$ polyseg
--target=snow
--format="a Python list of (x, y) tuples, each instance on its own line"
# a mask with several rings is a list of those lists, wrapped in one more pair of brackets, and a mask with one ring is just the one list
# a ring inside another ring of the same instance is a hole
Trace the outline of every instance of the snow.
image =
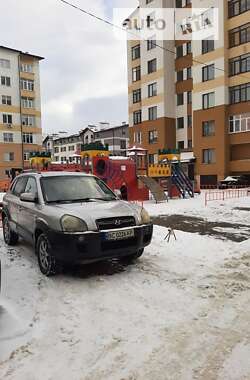
[[(2, 264), (2, 308), (0, 312), (0, 379), (13, 380), (100, 380), (104, 379), (125, 380), (185, 380), (198, 379), (241, 380), (250, 378), (249, 356), (250, 352), (250, 301), (250, 239), (238, 243), (230, 240), (176, 230), (177, 241), (172, 235), (169, 243), (164, 239), (169, 230), (165, 227), (155, 226), (152, 244), (146, 250), (144, 256), (133, 265), (124, 265), (114, 262), (93, 265), (69, 270), (57, 277), (47, 278), (40, 273), (31, 247), (23, 243), (10, 250), (0, 239), (0, 252)], [(152, 216), (177, 214), (203, 217), (207, 219), (250, 225), (250, 213), (239, 208), (248, 209), (250, 197), (220, 202), (212, 202), (205, 208), (203, 195), (190, 200), (174, 200), (162, 205), (147, 201), (144, 206)]]
[(239, 224), (245, 222), (250, 225), (250, 215), (249, 211), (243, 210), (238, 210), (238, 208), (250, 208), (250, 196), (241, 198), (231, 199), (223, 201), (210, 201), (206, 207), (205, 204), (205, 192), (202, 192), (201, 195), (195, 195), (195, 198), (191, 199), (190, 198), (184, 199), (170, 199), (169, 202), (156, 204), (154, 201), (148, 201), (144, 203), (144, 206), (150, 214), (152, 216), (178, 214), (187, 215), (197, 217), (201, 217), (209, 221), (231, 222)]

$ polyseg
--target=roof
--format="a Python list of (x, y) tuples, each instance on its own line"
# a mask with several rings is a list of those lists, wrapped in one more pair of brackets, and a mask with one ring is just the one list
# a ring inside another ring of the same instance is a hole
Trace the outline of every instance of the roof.
[(39, 60), (42, 60), (46, 58), (37, 55), (31, 54), (28, 52), (24, 52), (20, 50), (15, 49), (8, 47), (0, 45), (0, 48), (3, 49), (18, 53), (23, 55), (27, 55), (35, 58)]
[(128, 128), (129, 126), (129, 124), (127, 123), (125, 124), (124, 124), (117, 126), (110, 127), (101, 129), (99, 129), (93, 132), (98, 133), (108, 131), (121, 128)]
[(47, 177), (64, 176), (93, 176), (92, 174), (88, 174), (83, 172), (76, 172), (58, 171), (44, 171), (40, 172), (30, 171), (32, 172), (26, 172), (19, 175), (21, 176), (34, 175), (36, 176), (43, 177)]

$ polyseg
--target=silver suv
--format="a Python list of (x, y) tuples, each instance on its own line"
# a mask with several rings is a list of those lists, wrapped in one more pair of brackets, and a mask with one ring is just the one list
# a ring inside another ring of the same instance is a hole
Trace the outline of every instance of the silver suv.
[(51, 172), (29, 173), (20, 175), (14, 180), (8, 193), (4, 196), (2, 213), (4, 240), (9, 245), (15, 245), (18, 241), (19, 236), (33, 244), (37, 255), (40, 269), (42, 273), (48, 276), (57, 273), (63, 263), (87, 263), (112, 258), (126, 257), (130, 259), (136, 259), (142, 255), (144, 247), (150, 244), (152, 238), (153, 228), (149, 215), (142, 207), (121, 200), (108, 188), (104, 182), (94, 176), (81, 173)]

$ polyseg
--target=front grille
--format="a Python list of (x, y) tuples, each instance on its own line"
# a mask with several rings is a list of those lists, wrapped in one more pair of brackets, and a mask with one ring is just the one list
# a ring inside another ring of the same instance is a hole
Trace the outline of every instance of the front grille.
[(122, 217), (110, 218), (100, 219), (96, 220), (96, 222), (98, 230), (108, 230), (117, 229), (121, 228), (132, 227), (136, 225), (134, 217), (126, 216), (128, 217)]

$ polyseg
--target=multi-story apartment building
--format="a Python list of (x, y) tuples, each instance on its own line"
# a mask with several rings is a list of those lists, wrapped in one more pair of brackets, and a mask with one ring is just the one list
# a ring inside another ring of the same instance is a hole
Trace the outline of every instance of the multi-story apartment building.
[[(156, 46), (155, 36), (153, 35), (148, 41), (132, 40), (128, 41), (128, 82), (129, 104), (129, 128), (130, 145), (138, 145), (143, 147), (148, 150), (150, 163), (156, 163), (159, 149), (170, 148), (175, 148), (176, 142), (176, 133), (175, 120), (176, 116), (175, 103), (175, 84), (174, 75), (175, 71), (173, 55), (167, 53), (168, 49), (173, 51), (175, 46), (175, 41), (156, 41), (164, 48), (161, 49)], [(149, 8), (149, 16), (154, 8), (174, 7), (174, 0), (140, 0), (140, 6), (144, 8)], [(130, 17), (135, 20), (139, 18), (139, 9), (138, 7)]]
[[(157, 162), (158, 149), (175, 148), (192, 152), (196, 160), (195, 169), (196, 178), (202, 185), (215, 184), (229, 175), (250, 174), (250, 21), (250, 2), (245, 0), (149, 0), (140, 0), (140, 7), (149, 8), (149, 16), (152, 12), (151, 8), (165, 7), (169, 8), (173, 7), (180, 8), (188, 7), (208, 9), (218, 7), (219, 21), (219, 30), (218, 39), (209, 38), (205, 40), (180, 41), (157, 41), (157, 45), (161, 45), (163, 49), (154, 45), (154, 39), (145, 41), (128, 41), (128, 74), (130, 145), (138, 145), (148, 149), (150, 162)], [(136, 18), (140, 16), (138, 8), (129, 18)], [(175, 50), (175, 54), (170, 53)]]
[(6, 47), (0, 45), (0, 178), (5, 178), (7, 172), (12, 169), (22, 169), (29, 165), (29, 153), (35, 151), (40, 151), (42, 144), (41, 113), (40, 86), (39, 63), (43, 58)]
[(129, 141), (128, 124), (124, 123), (120, 126), (117, 126), (113, 127), (105, 128), (98, 131), (94, 132), (94, 140), (95, 142), (99, 141), (104, 145), (108, 145), (109, 149), (112, 154), (112, 155), (121, 156), (126, 156), (127, 148), (128, 150)]
[(46, 151), (51, 153), (53, 161), (58, 162), (72, 162), (76, 161), (84, 146), (92, 143), (99, 142), (104, 145), (108, 145), (110, 152), (114, 155), (121, 155), (126, 156), (126, 152), (128, 148), (129, 141), (128, 130), (128, 124), (123, 123), (121, 126), (109, 127), (109, 124), (105, 123), (105, 124), (102, 123), (98, 126), (90, 126), (75, 134), (61, 137), (49, 136), (46, 137), (43, 142), (43, 146)]
[(75, 161), (75, 157), (80, 154), (81, 150), (82, 140), (82, 138), (80, 134), (76, 134), (67, 136), (63, 137), (60, 137), (54, 140), (53, 143), (53, 153), (52, 157), (53, 161), (58, 162), (73, 162)]

